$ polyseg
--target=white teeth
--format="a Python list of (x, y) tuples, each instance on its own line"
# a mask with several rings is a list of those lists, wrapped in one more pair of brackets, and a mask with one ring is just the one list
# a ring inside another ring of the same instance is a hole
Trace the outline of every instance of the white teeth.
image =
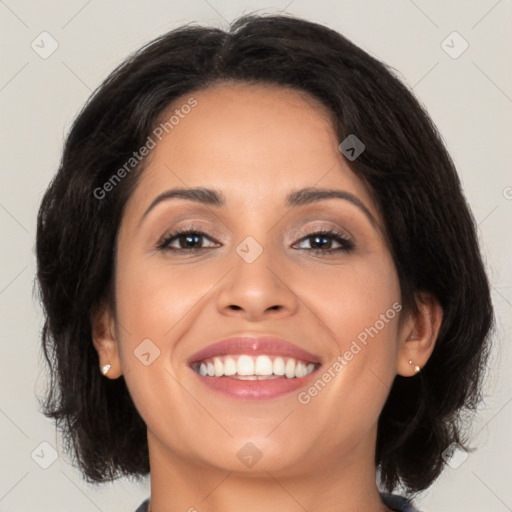
[(295, 372), (296, 362), (292, 359), (288, 359), (288, 360), (285, 366), (285, 374), (287, 378), (291, 378), (295, 377)]
[(256, 357), (256, 361), (254, 373), (255, 375), (264, 376), (273, 375), (273, 364), (270, 357), (263, 355)]
[(256, 356), (252, 356), (243, 354), (238, 356), (217, 356), (204, 361), (194, 367), (195, 371), (204, 377), (215, 377), (230, 376), (242, 380), (264, 380), (280, 378), (284, 376), (289, 379), (294, 378), (300, 378), (310, 374), (315, 370), (316, 366), (314, 363), (309, 363), (291, 358), (286, 358), (279, 356), (260, 355)]
[(285, 365), (284, 361), (282, 357), (277, 357), (274, 359), (273, 366), (273, 374), (281, 376), (285, 374)]
[(242, 376), (249, 375), (254, 375), (254, 364), (253, 359), (249, 356), (245, 355), (241, 355), (238, 359), (237, 364), (237, 373)]
[(216, 377), (220, 377), (220, 376), (224, 375), (224, 369), (222, 361), (218, 357), (214, 357), (213, 360), (214, 368)]
[(299, 361), (296, 365), (295, 370), (295, 377), (299, 378), (305, 375), (306, 368), (305, 367), (304, 363), (300, 362)]
[(224, 362), (224, 375), (227, 376), (235, 375), (237, 372), (237, 368), (236, 363), (234, 359), (230, 357), (227, 357)]

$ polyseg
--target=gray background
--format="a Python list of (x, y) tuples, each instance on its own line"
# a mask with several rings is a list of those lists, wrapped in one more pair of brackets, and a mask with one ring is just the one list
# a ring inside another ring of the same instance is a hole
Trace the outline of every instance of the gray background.
[[(437, 482), (416, 502), (424, 512), (512, 511), (511, 461), (512, 379), (511, 375), (512, 253), (512, 181), (510, 149), (512, 110), (511, 38), (512, 1), (481, 0), (475, 1), (378, 0), (237, 2), (230, 0), (163, 1), (79, 0), (44, 2), (8, 0), (0, 3), (2, 64), (0, 72), (1, 156), (0, 228), (1, 232), (0, 295), (2, 363), (0, 395), (0, 511), (132, 512), (149, 493), (149, 481), (140, 487), (126, 480), (95, 487), (85, 483), (62, 449), (53, 424), (40, 413), (34, 393), (43, 391), (46, 380), (38, 342), (43, 317), (33, 294), (35, 266), (34, 245), (36, 212), (44, 190), (56, 170), (65, 134), (82, 105), (99, 82), (129, 53), (159, 34), (192, 20), (224, 27), (235, 17), (248, 11), (286, 12), (323, 23), (343, 33), (367, 51), (394, 67), (425, 105), (438, 126), (459, 170), (464, 188), (477, 221), (492, 285), (498, 326), (485, 396), (474, 425), (476, 453), (454, 459)], [(46, 30), (59, 45), (55, 52), (43, 59), (41, 53), (51, 50), (52, 39), (39, 35)]]

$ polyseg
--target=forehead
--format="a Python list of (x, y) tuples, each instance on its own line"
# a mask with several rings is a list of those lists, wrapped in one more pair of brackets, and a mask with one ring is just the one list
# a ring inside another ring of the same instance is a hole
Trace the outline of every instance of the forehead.
[[(174, 123), (168, 124), (161, 137), (151, 151), (147, 165), (131, 200), (139, 212), (158, 194), (169, 188), (202, 186), (222, 190), (229, 204), (250, 204), (263, 207), (268, 202), (283, 204), (283, 199), (292, 190), (306, 187), (339, 188), (357, 195), (374, 215), (378, 216), (366, 189), (360, 180), (352, 171), (338, 148), (339, 144), (329, 111), (316, 99), (303, 92), (284, 87), (232, 83), (222, 84), (177, 98), (161, 117), (163, 124), (173, 116)], [(181, 108), (191, 103), (190, 98), (195, 100), (194, 108)]]

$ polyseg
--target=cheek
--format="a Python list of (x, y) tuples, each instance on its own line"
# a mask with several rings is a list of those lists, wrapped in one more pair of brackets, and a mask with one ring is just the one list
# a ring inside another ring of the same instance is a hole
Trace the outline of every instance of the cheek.
[(336, 271), (323, 275), (317, 275), (308, 285), (309, 291), (302, 296), (308, 297), (308, 305), (327, 328), (322, 330), (328, 334), (331, 357), (330, 364), (331, 372), (335, 377), (326, 376), (332, 384), (333, 391), (339, 387), (340, 394), (350, 389), (353, 396), (371, 394), (375, 384), (386, 393), (396, 373), (396, 360), (398, 349), (398, 323), (401, 307), (401, 299), (398, 277), (392, 260), (381, 254), (346, 266), (339, 266)]
[[(176, 355), (178, 340), (191, 326), (202, 303), (208, 292), (218, 280), (219, 273), (203, 272), (199, 263), (195, 271), (192, 264), (172, 265), (162, 257), (141, 258), (140, 254), (131, 254), (124, 252), (123, 259), (119, 259), (116, 286), (117, 312), (120, 340), (119, 349), (126, 383), (135, 406), (148, 425), (161, 425), (165, 408), (171, 411), (187, 410), (186, 404), (190, 397), (178, 382), (181, 378), (180, 369), (172, 364), (172, 359)], [(150, 364), (144, 365), (144, 356), (147, 352), (146, 361)], [(204, 421), (203, 417), (198, 417), (197, 422)], [(168, 438), (172, 437), (173, 433), (167, 433)]]
[(126, 259), (126, 263), (118, 273), (116, 289), (119, 298), (118, 303), (118, 313), (120, 322), (125, 323), (127, 330), (140, 336), (163, 340), (173, 339), (168, 334), (170, 330), (198, 305), (217, 280), (219, 274), (210, 272), (206, 273), (201, 271), (201, 267), (192, 265), (170, 265), (164, 258), (140, 260), (139, 256), (139, 261)]
[(369, 258), (354, 259), (350, 264), (333, 266), (311, 275), (299, 278), (307, 288), (299, 291), (327, 327), (328, 333), (338, 341), (339, 348), (343, 349), (361, 334), (360, 339), (364, 339), (364, 333), (368, 334), (368, 329), (374, 327), (386, 337), (393, 337), (396, 333), (394, 320), (398, 317), (397, 309), (400, 310), (400, 288), (393, 262), (383, 254)]
[(401, 309), (399, 284), (394, 266), (390, 260), (381, 257), (364, 264), (339, 267), (337, 271), (316, 279), (308, 285), (308, 307), (313, 308), (315, 314), (328, 329), (323, 329), (329, 336), (331, 359), (321, 370), (317, 380), (298, 397), (300, 402), (317, 421), (329, 425), (333, 432), (339, 432), (335, 439), (345, 440), (351, 436), (354, 443), (375, 424), (384, 404), (396, 373), (396, 358), (398, 347), (398, 321)]

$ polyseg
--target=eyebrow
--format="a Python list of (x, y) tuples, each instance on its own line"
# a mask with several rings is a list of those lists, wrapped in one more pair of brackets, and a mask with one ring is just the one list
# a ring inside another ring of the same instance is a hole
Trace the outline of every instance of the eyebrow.
[[(286, 198), (285, 202), (285, 206), (292, 207), (307, 205), (323, 200), (335, 198), (348, 201), (362, 211), (372, 224), (378, 228), (378, 224), (375, 218), (366, 206), (355, 196), (349, 192), (335, 189), (327, 189), (308, 187), (291, 192)], [(151, 203), (145, 211), (139, 221), (139, 225), (154, 207), (161, 202), (176, 198), (183, 199), (215, 207), (220, 207), (225, 206), (226, 202), (225, 195), (220, 191), (202, 187), (196, 187), (194, 188), (174, 188), (166, 191), (158, 195)]]

